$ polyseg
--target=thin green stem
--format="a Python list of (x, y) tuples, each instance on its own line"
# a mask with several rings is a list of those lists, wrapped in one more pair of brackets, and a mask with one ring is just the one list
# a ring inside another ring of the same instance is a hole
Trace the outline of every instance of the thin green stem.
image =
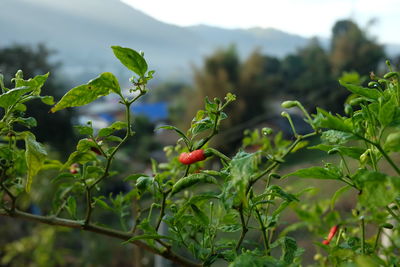
[(312, 119), (310, 115), (306, 109), (304, 107), (299, 101), (295, 101), (297, 102), (297, 105), (299, 108), (304, 114), (308, 120), (311, 127), (315, 130), (316, 130), (315, 126), (312, 123)]
[(386, 209), (399, 224), (400, 222), (400, 217), (396, 214), (394, 212), (389, 206), (384, 207), (386, 208)]
[(346, 169), (348, 175), (352, 174), (351, 173), (347, 163), (343, 155), (339, 152), (339, 154)]
[[(303, 136), (299, 135), (297, 136), (296, 140), (292, 143), (281, 157), (281, 158), (285, 158), (296, 146), (299, 142), (306, 138), (308, 138), (316, 135), (317, 133), (318, 132), (313, 132)], [(281, 163), (279, 163), (275, 161), (262, 172), (255, 177), (250, 180), (249, 187), (250, 187), (258, 180), (271, 171), (279, 165)]]
[(378, 252), (377, 249), (378, 249), (378, 245), (380, 240), (380, 236), (382, 231), (382, 227), (379, 227), (378, 230), (377, 235), (375, 240), (374, 245), (373, 251)]
[(241, 204), (238, 210), (240, 216), (241, 226), (242, 224), (242, 229), (240, 237), (236, 245), (235, 249), (238, 253), (240, 248), (240, 247), (244, 239), (246, 234), (248, 231), (247, 225), (244, 218), (243, 210), (243, 206)]
[(396, 172), (399, 176), (400, 174), (400, 170), (397, 166), (389, 156), (384, 150), (380, 144), (378, 143), (376, 143), (360, 135), (352, 133), (354, 134), (354, 135), (368, 143), (371, 144), (376, 147), (387, 161)]
[(361, 253), (364, 254), (365, 254), (365, 220), (363, 216), (361, 218)]
[(359, 190), (351, 180), (351, 182), (347, 179), (344, 178), (348, 178), (346, 176), (344, 177), (340, 177), (339, 179), (343, 182), (352, 187), (358, 190)]
[(231, 159), (230, 158), (219, 151), (215, 149), (211, 148), (208, 148), (207, 151), (211, 152), (213, 154), (218, 157), (222, 159), (226, 162), (227, 162), (227, 163), (231, 161)]
[(163, 193), (161, 207), (159, 216), (157, 220), (156, 226), (156, 230), (157, 232), (161, 224), (162, 220), (163, 216), (164, 218), (165, 212), (166, 200), (168, 196), (168, 193)]
[(89, 224), (91, 217), (93, 207), (92, 205), (91, 188), (87, 186), (85, 187), (86, 191), (86, 209), (85, 224)]
[(286, 112), (283, 113), (281, 113), (286, 115), (283, 117), (286, 117), (290, 125), (294, 135), (297, 139), (298, 135), (296, 131), (295, 127), (290, 115)]
[(216, 114), (216, 116), (213, 127), (212, 132), (206, 138), (202, 139), (198, 146), (193, 150), (200, 149), (207, 143), (207, 142), (211, 140), (211, 138), (215, 136), (218, 132), (218, 127), (220, 114), (222, 111), (223, 110), (219, 110)]
[[(94, 187), (109, 175), (109, 170), (111, 166), (112, 161), (114, 157), (117, 152), (121, 147), (129, 138), (131, 135), (131, 121), (130, 106), (133, 101), (131, 102), (126, 102), (124, 103), (126, 108), (125, 112), (127, 125), (127, 129), (126, 133), (124, 137), (118, 145), (114, 148), (110, 154), (109, 156), (105, 155), (107, 160), (105, 169), (103, 175), (97, 179), (94, 183), (89, 186), (86, 187), (87, 210), (86, 211), (85, 223), (88, 224), (90, 221), (92, 212), (91, 193)], [(136, 98), (136, 99), (142, 95), (143, 94), (139, 94)]]
[(16, 203), (17, 197), (10, 191), (6, 185), (4, 185), (4, 176), (3, 174), (2, 179), (0, 182), (0, 188), (4, 190), (11, 200), (11, 208), (9, 209), (5, 207), (7, 211), (11, 213), (15, 211), (16, 207)]
[(262, 232), (264, 243), (265, 251), (267, 255), (270, 255), (269, 238), (268, 240), (267, 233), (267, 229), (263, 221), (259, 211), (258, 211), (257, 207), (255, 207), (255, 211), (257, 216), (257, 219), (259, 223), (261, 232)]

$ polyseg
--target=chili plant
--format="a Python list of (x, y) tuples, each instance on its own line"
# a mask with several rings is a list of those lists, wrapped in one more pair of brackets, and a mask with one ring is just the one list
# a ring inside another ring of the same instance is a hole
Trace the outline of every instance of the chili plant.
[[(47, 73), (25, 81), (21, 72), (16, 73), (14, 89), (5, 88), (1, 78), (0, 107), (4, 110), (0, 125), (1, 142), (0, 147), (0, 215), (82, 230), (121, 239), (123, 244), (131, 243), (183, 266), (209, 266), (220, 260), (235, 266), (299, 266), (304, 249), (298, 247), (295, 239), (286, 234), (281, 223), (282, 212), (299, 202), (302, 191), (290, 193), (272, 182), (274, 178), (280, 178), (279, 168), (288, 155), (308, 145), (307, 139), (321, 134), (322, 143), (310, 148), (323, 150), (340, 156), (342, 163), (298, 170), (282, 177), (296, 176), (302, 178), (333, 179), (345, 184), (332, 198), (333, 204), (346, 190), (353, 189), (358, 193), (358, 201), (354, 205), (355, 217), (342, 219), (327, 227), (325, 236), (320, 236), (319, 248), (328, 252), (327, 258), (319, 254), (316, 258), (320, 264), (365, 263), (391, 266), (398, 263), (396, 255), (398, 247), (397, 224), (389, 224), (394, 220), (399, 220), (398, 207), (399, 170), (392, 155), (400, 150), (400, 134), (396, 129), (400, 123), (400, 89), (397, 72), (392, 72), (370, 83), (371, 89), (342, 82), (353, 94), (346, 104), (347, 117), (330, 113), (319, 108), (316, 115), (310, 115), (298, 101), (287, 101), (282, 104), (284, 108), (299, 108), (311, 130), (306, 134), (298, 134), (289, 113), (283, 112), (293, 131), (293, 140), (284, 140), (281, 133), (274, 135), (269, 127), (250, 133), (244, 139), (243, 148), (233, 155), (225, 155), (211, 146), (210, 142), (220, 130), (222, 121), (227, 117), (223, 110), (235, 100), (235, 95), (229, 94), (223, 99), (205, 99), (205, 108), (197, 112), (188, 130), (184, 131), (173, 126), (163, 126), (159, 129), (175, 131), (179, 138), (176, 145), (164, 148), (168, 161), (160, 163), (152, 160), (152, 174), (130, 174), (124, 177), (114, 171), (114, 164), (121, 149), (130, 138), (135, 138), (132, 126), (134, 119), (131, 113), (131, 106), (149, 91), (147, 84), (155, 72), (149, 70), (143, 54), (128, 48), (113, 46), (113, 51), (118, 60), (135, 75), (130, 79), (132, 87), (127, 91), (122, 90), (116, 77), (107, 71), (86, 84), (71, 89), (54, 105), (52, 97), (40, 96), (40, 90), (47, 78)], [(83, 106), (109, 94), (115, 94), (125, 111), (125, 118), (97, 131), (90, 124), (77, 126), (78, 131), (85, 136), (76, 144), (76, 149), (64, 163), (49, 159), (45, 148), (28, 129), (36, 126), (35, 118), (24, 118), (25, 102), (38, 98), (50, 106), (53, 113), (66, 108)], [(53, 180), (57, 188), (54, 195), (52, 211), (45, 215), (30, 214), (19, 204), (22, 196), (29, 194), (37, 176), (47, 169), (54, 169), (60, 172)], [(102, 195), (101, 190), (105, 180), (111, 181), (119, 179), (130, 185), (130, 191), (116, 195)], [(100, 217), (94, 214), (111, 211), (121, 224), (119, 228), (105, 227)], [(376, 226), (376, 234), (369, 239), (366, 233), (366, 225)], [(384, 235), (390, 239), (389, 244), (383, 245), (379, 238)], [(357, 161), (359, 169), (349, 166), (349, 158)], [(381, 161), (386, 161), (394, 172), (387, 172)], [(124, 131), (124, 137), (117, 136), (116, 131)], [(249, 153), (248, 146), (259, 147)], [(394, 228), (390, 234), (384, 229)]]

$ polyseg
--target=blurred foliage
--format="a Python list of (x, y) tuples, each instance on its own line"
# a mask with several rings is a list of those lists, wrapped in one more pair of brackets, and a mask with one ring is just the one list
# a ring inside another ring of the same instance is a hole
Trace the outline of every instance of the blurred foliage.
[(379, 64), (383, 62), (385, 55), (383, 48), (373, 38), (368, 36), (367, 30), (363, 30), (351, 20), (340, 20), (333, 27), (330, 47), (326, 50), (315, 37), (308, 45), (295, 53), (280, 59), (262, 54), (260, 50), (255, 50), (247, 59), (242, 62), (237, 53), (235, 46), (231, 46), (225, 49), (219, 49), (209, 56), (205, 58), (203, 67), (195, 69), (194, 80), (195, 91), (190, 91), (186, 96), (186, 107), (187, 115), (184, 123), (189, 124), (189, 118), (202, 104), (202, 100), (206, 95), (210, 98), (223, 96), (228, 92), (232, 92), (238, 96), (237, 104), (228, 111), (232, 116), (225, 123), (225, 128), (229, 128), (235, 125), (246, 123), (251, 119), (263, 117), (265, 122), (271, 118), (274, 111), (273, 101), (284, 97), (297, 99), (301, 102), (312, 112), (317, 105), (335, 112), (341, 112), (342, 104), (349, 94), (346, 90), (341, 90), (337, 80), (344, 72), (368, 73), (373, 70), (379, 69)]
[[(48, 80), (42, 89), (43, 95), (52, 95), (57, 99), (61, 97), (68, 88), (68, 84), (63, 79), (59, 70), (60, 64), (51, 61), (51, 56), (55, 53), (44, 45), (40, 44), (35, 47), (25, 45), (16, 44), (6, 47), (0, 47), (0, 71), (4, 76), (6, 82), (4, 86), (11, 88), (10, 80), (19, 69), (23, 69), (25, 77), (33, 77), (39, 74), (50, 72), (51, 74)], [(71, 121), (74, 113), (69, 109), (56, 114), (49, 115), (49, 107), (38, 100), (29, 102), (26, 115), (36, 118), (39, 126), (31, 130), (41, 142), (48, 143), (57, 150), (64, 152), (69, 152), (76, 138), (73, 130)]]

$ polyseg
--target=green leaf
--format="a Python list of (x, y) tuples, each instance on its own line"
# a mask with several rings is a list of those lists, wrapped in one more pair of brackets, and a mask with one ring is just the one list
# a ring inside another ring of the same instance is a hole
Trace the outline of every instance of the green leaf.
[(67, 161), (63, 166), (63, 169), (69, 168), (73, 163), (77, 163), (82, 164), (96, 160), (96, 156), (92, 153), (91, 152), (87, 152), (75, 151), (69, 157)]
[(94, 204), (97, 205), (97, 204), (101, 207), (107, 210), (112, 211), (113, 209), (103, 200), (101, 199), (105, 197), (104, 196), (100, 197), (94, 197)]
[(78, 133), (82, 135), (93, 135), (93, 128), (89, 126), (84, 126), (78, 125), (73, 127), (76, 129), (77, 129)]
[(242, 225), (240, 224), (231, 224), (227, 225), (221, 225), (217, 228), (223, 232), (231, 233), (233, 232), (237, 232), (241, 230), (242, 229)]
[(389, 134), (386, 139), (384, 146), (384, 149), (387, 151), (391, 151), (396, 152), (400, 151), (400, 132), (396, 132)]
[(18, 111), (22, 112), (26, 112), (27, 108), (27, 106), (25, 104), (21, 103), (16, 103), (16, 105), (14, 107), (15, 110)]
[(107, 95), (112, 92), (116, 92), (120, 91), (120, 88), (118, 82), (113, 74), (107, 72), (102, 74), (96, 78), (88, 82), (87, 84), (78, 86), (72, 89), (65, 94), (62, 98), (51, 110), (53, 113), (68, 107), (73, 107), (82, 106), (90, 103), (102, 96)]
[(344, 144), (351, 140), (357, 139), (353, 134), (335, 130), (327, 130), (322, 133), (321, 139), (325, 142), (332, 144)]
[(271, 186), (267, 188), (267, 192), (268, 191), (272, 194), (281, 198), (289, 202), (295, 201), (299, 201), (296, 196), (295, 196), (292, 194), (286, 192), (280, 187), (276, 185), (271, 185)]
[(176, 127), (168, 125), (164, 126), (162, 126), (157, 128), (156, 130), (161, 129), (173, 130), (180, 136), (181, 136), (187, 146), (190, 147), (190, 142), (186, 135), (179, 129)]
[(117, 136), (111, 135), (110, 135), (106, 137), (105, 140), (111, 142), (122, 142), (123, 140), (122, 138)]
[(307, 148), (310, 149), (316, 149), (321, 150), (326, 152), (335, 151), (335, 150), (345, 156), (347, 156), (355, 159), (359, 159), (361, 155), (365, 152), (365, 149), (360, 147), (349, 147), (337, 145), (320, 144), (312, 147)]
[(193, 124), (192, 125), (190, 131), (193, 137), (200, 133), (213, 128), (214, 126), (214, 124), (212, 120), (208, 117), (205, 118)]
[(94, 141), (85, 138), (80, 140), (79, 141), (77, 145), (77, 151), (81, 152), (85, 152), (90, 150), (93, 146), (95, 148), (97, 147)]
[(383, 104), (383, 106), (379, 109), (379, 113), (378, 118), (382, 126), (386, 126), (390, 124), (393, 120), (396, 110), (397, 107), (395, 98), (393, 96), (390, 100)]
[(373, 100), (377, 100), (381, 95), (381, 93), (376, 89), (365, 88), (361, 86), (357, 85), (350, 84), (342, 81), (339, 81), (339, 83), (353, 93), (362, 96), (366, 97)]
[(246, 199), (247, 187), (252, 177), (257, 174), (258, 171), (259, 153), (247, 153), (243, 151), (239, 151), (230, 162), (230, 176), (228, 181), (224, 184), (224, 188), (222, 193), (222, 197), (224, 204), (226, 208), (242, 203), (247, 206), (247, 197)]
[(41, 98), (40, 96), (40, 100), (42, 101), (42, 103), (49, 105), (53, 105), (55, 104), (53, 96), (43, 96)]
[(129, 69), (134, 72), (141, 77), (144, 76), (148, 68), (148, 66), (143, 56), (134, 50), (129, 48), (125, 48), (118, 46), (112, 46), (112, 50), (113, 50), (115, 56), (119, 59), (121, 63)]
[(146, 176), (142, 176), (138, 178), (137, 178), (136, 182), (136, 186), (140, 192), (144, 192), (148, 187), (152, 185), (154, 179), (152, 177)]
[(123, 179), (124, 182), (129, 181), (137, 181), (138, 178), (143, 177), (148, 177), (147, 175), (143, 174), (132, 174), (134, 175), (130, 175)]
[(351, 188), (351, 186), (347, 185), (346, 185), (342, 187), (336, 191), (331, 199), (330, 206), (332, 211), (333, 209), (334, 211), (335, 204), (338, 198), (341, 196)]
[(311, 167), (309, 168), (301, 169), (291, 173), (287, 174), (281, 178), (285, 178), (291, 176), (296, 176), (302, 178), (326, 179), (328, 179), (337, 180), (341, 178), (341, 175), (335, 171), (332, 170), (328, 168), (320, 167)]
[(352, 132), (352, 125), (351, 121), (339, 116), (339, 115), (335, 116), (328, 112), (320, 108), (317, 108), (317, 114), (314, 119), (313, 122), (314, 125), (320, 128), (326, 128), (334, 130), (336, 130), (344, 132)]
[(113, 123), (113, 124), (108, 127), (100, 129), (99, 134), (98, 132), (98, 137), (105, 137), (110, 135), (114, 132), (128, 127), (128, 124), (125, 122), (117, 121)]
[(298, 152), (296, 151), (303, 149), (301, 148), (307, 147), (307, 146), (309, 143), (309, 141), (308, 141), (304, 140), (306, 141), (301, 141), (298, 143), (297, 144), (291, 151), (291, 153), (293, 153)]
[[(102, 167), (96, 166), (87, 166), (86, 169), (86, 176), (91, 178), (95, 177), (99, 177), (104, 174), (104, 169)], [(110, 176), (112, 175), (110, 174), (109, 174)]]
[(236, 257), (234, 261), (229, 264), (229, 267), (282, 267), (287, 266), (282, 263), (274, 258), (269, 256), (260, 257), (259, 255), (254, 254), (250, 252), (246, 252)]
[(37, 126), (37, 122), (35, 118), (31, 117), (27, 117), (29, 118), (18, 118), (14, 121), (20, 124), (29, 128), (35, 127)]
[(400, 186), (398, 177), (390, 177), (383, 173), (372, 171), (365, 169), (359, 169), (352, 179), (361, 190), (361, 194), (359, 196), (359, 201), (363, 206), (371, 208), (381, 208), (389, 204), (394, 201), (399, 192)]
[(213, 177), (209, 175), (202, 173), (195, 173), (197, 174), (192, 174), (183, 178), (176, 182), (172, 188), (171, 195), (173, 195), (180, 192), (185, 189), (190, 187), (198, 183), (210, 183), (217, 184), (217, 180)]
[(297, 245), (296, 240), (290, 237), (285, 237), (287, 236), (283, 237), (282, 246), (282, 253), (281, 260), (283, 260), (287, 265), (292, 264), (295, 258), (298, 246), (297, 248)]
[(5, 108), (5, 109), (17, 103), (18, 99), (19, 101), (21, 97), (22, 96), (27, 93), (32, 91), (33, 89), (30, 87), (22, 86), (24, 87), (19, 87), (12, 89), (1, 95), (0, 96), (0, 107)]
[(52, 160), (46, 159), (48, 160), (45, 160), (43, 167), (42, 165), (42, 170), (54, 169), (58, 169), (62, 168), (63, 164), (60, 161), (56, 160)]
[(70, 196), (69, 195), (67, 202), (66, 209), (70, 216), (74, 219), (76, 219), (76, 212), (77, 208), (76, 199), (74, 197)]
[(191, 204), (190, 206), (199, 222), (204, 226), (208, 226), (209, 222), (209, 220), (206, 214), (198, 208), (195, 204)]
[[(33, 78), (26, 80), (25, 81), (22, 77), (22, 72), (17, 72), (16, 78), (14, 80), (17, 87), (26, 86), (32, 88), (33, 91), (36, 96), (40, 95), (41, 89), (46, 81), (49, 75), (49, 73), (47, 73), (43, 75), (38, 75)], [(21, 75), (18, 74), (21, 73)]]
[(43, 145), (36, 141), (35, 136), (29, 132), (25, 132), (25, 144), (26, 148), (25, 153), (25, 158), (28, 170), (27, 171), (26, 191), (28, 192), (30, 191), (33, 178), (39, 171), (42, 167), (45, 160), (47, 156), (47, 153)]
[(0, 88), (2, 91), (6, 91), (6, 89), (4, 85), (4, 77), (0, 72)]

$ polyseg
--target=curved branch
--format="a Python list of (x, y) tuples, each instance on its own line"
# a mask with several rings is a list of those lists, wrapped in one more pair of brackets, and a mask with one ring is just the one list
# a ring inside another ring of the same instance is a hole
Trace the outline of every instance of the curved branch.
[[(55, 217), (49, 217), (37, 215), (32, 214), (17, 210), (9, 213), (0, 210), (0, 216), (5, 216), (24, 219), (45, 224), (52, 225), (61, 226), (71, 228), (81, 229), (85, 231), (92, 232), (103, 235), (123, 240), (125, 241), (133, 237), (134, 235), (128, 232), (124, 232), (117, 230), (99, 226), (90, 223), (86, 225), (84, 221), (78, 221), (66, 219)], [(150, 246), (143, 242), (139, 240), (135, 240), (130, 242), (150, 252), (161, 256), (183, 266), (188, 267), (199, 267), (203, 265), (201, 265), (190, 261), (174, 253), (169, 249), (163, 250), (159, 250)]]

